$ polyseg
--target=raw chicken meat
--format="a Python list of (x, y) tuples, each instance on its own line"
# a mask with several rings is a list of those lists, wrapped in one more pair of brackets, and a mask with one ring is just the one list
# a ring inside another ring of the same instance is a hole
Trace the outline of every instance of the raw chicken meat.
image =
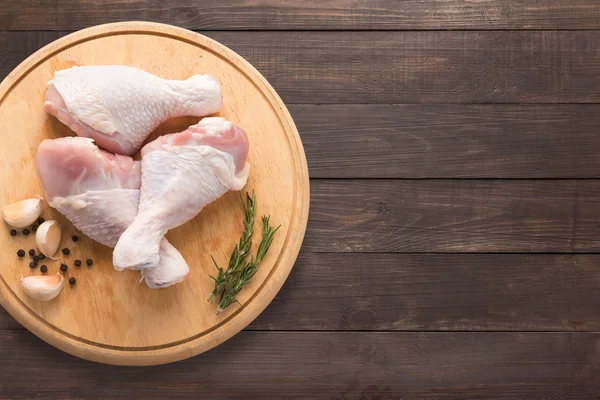
[(223, 118), (206, 118), (181, 133), (166, 135), (147, 145), (142, 150), (142, 175), (141, 196), (138, 214), (135, 220), (121, 236), (113, 254), (113, 262), (116, 267), (124, 268), (157, 263), (160, 258), (159, 253), (160, 240), (168, 230), (177, 227), (193, 218), (207, 205), (217, 199), (229, 190), (240, 190), (245, 185), (249, 172), (249, 165), (246, 161), (248, 150), (248, 140), (245, 132)]
[(172, 117), (185, 116), (193, 116), (202, 117), (219, 111), (222, 103), (220, 87), (216, 79), (209, 75), (195, 75), (184, 81), (163, 79), (139, 69), (125, 66), (112, 65), (108, 66), (90, 66), (74, 67), (56, 72), (53, 79), (49, 81), (43, 109), (71, 128), (77, 135), (94, 139), (97, 145), (104, 149), (114, 153), (130, 155), (136, 152), (150, 133), (163, 122)]
[[(114, 155), (98, 149), (90, 138), (68, 138), (45, 140), (40, 144), (37, 154), (37, 170), (50, 205), (62, 213), (80, 230), (93, 239), (107, 246), (114, 247), (123, 232), (134, 220), (137, 213), (140, 193), (140, 163), (126, 156)], [(154, 267), (151, 273), (144, 274), (147, 285), (152, 288), (166, 287), (181, 281), (189, 274), (189, 267), (179, 252), (166, 240), (166, 239), (160, 238), (160, 262), (149, 265), (140, 265), (140, 267)]]

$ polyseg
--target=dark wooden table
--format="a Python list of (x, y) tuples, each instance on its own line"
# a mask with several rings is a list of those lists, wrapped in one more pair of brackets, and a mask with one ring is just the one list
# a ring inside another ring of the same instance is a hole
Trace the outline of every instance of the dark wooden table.
[(143, 368), (112, 367), (84, 361), (58, 351), (26, 331), (5, 312), (0, 310), (0, 398), (89, 398), (326, 399), (355, 400), (424, 398), (585, 399), (600, 397), (600, 119), (600, 3), (596, 0), (369, 0), (257, 0), (112, 0), (108, 2), (76, 0), (4, 0), (0, 10), (0, 72), (1, 78), (36, 49), (69, 32), (95, 24), (133, 19), (166, 22), (199, 31), (231, 47), (258, 68), (279, 92), (293, 114), (306, 149), (311, 177), (311, 216), (302, 252), (285, 286), (267, 310), (242, 333), (208, 353), (171, 365)]

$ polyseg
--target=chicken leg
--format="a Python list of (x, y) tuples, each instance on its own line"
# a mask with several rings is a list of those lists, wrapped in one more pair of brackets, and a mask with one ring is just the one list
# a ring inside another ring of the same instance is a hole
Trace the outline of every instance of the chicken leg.
[[(140, 163), (126, 156), (113, 155), (96, 148), (91, 139), (70, 137), (52, 140), (45, 140), (40, 144), (37, 154), (37, 170), (50, 205), (62, 213), (81, 231), (98, 242), (107, 246), (114, 247), (122, 233), (134, 221), (138, 207), (141, 181), (140, 172)], [(140, 265), (139, 268), (152, 267), (153, 273), (145, 276), (146, 284), (152, 288), (166, 287), (181, 281), (189, 274), (189, 267), (179, 252), (166, 240), (166, 239), (160, 238), (160, 262), (155, 265)]]
[(141, 265), (152, 265), (159, 261), (160, 240), (168, 231), (192, 219), (206, 206), (230, 190), (240, 190), (245, 185), (249, 172), (249, 165), (246, 161), (248, 150), (248, 140), (245, 132), (223, 118), (205, 118), (196, 125), (191, 126), (183, 132), (163, 136), (145, 146), (142, 150), (142, 178), (140, 202), (136, 219), (123, 234), (115, 247), (113, 258), (114, 265), (119, 268), (135, 268)]
[(220, 88), (216, 79), (209, 75), (195, 75), (184, 81), (163, 79), (139, 69), (118, 65), (74, 67), (56, 72), (53, 79), (48, 82), (48, 89), (45, 96), (44, 110), (71, 128), (77, 135), (94, 139), (97, 145), (106, 150), (114, 153), (130, 155), (136, 152), (150, 133), (163, 122), (171, 117), (186, 116), (202, 117), (219, 111), (222, 102)]

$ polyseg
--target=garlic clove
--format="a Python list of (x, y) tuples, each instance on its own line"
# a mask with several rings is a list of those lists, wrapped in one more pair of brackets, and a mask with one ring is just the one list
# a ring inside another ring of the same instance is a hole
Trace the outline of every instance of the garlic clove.
[(4, 206), (2, 210), (2, 215), (5, 221), (14, 228), (23, 228), (32, 225), (40, 215), (42, 210), (42, 201), (40, 197), (37, 197), (24, 200)]
[(52, 258), (58, 249), (60, 243), (61, 237), (61, 228), (59, 224), (54, 220), (44, 221), (37, 229), (36, 234), (36, 242), (37, 246), (41, 253), (48, 257)]
[(64, 285), (64, 280), (61, 274), (55, 274), (57, 275), (45, 276), (30, 276), (25, 278), (21, 277), (21, 283), (24, 290), (28, 295), (34, 299), (41, 301), (48, 301), (54, 299), (61, 291)]

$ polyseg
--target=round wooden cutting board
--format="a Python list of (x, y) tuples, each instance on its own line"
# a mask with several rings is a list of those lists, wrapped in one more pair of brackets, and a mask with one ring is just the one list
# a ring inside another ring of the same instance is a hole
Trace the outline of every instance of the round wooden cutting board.
[[(206, 208), (193, 220), (170, 232), (167, 237), (180, 251), (190, 265), (191, 273), (187, 280), (171, 288), (156, 290), (147, 288), (136, 271), (116, 272), (112, 265), (112, 250), (82, 235), (76, 244), (70, 238), (76, 231), (70, 222), (45, 204), (43, 218), (58, 220), (64, 226), (61, 247), (69, 247), (72, 254), (57, 261), (45, 260), (50, 274), (58, 273), (61, 261), (69, 265), (67, 276), (77, 278), (76, 286), (66, 285), (61, 294), (49, 303), (31, 300), (21, 289), (19, 277), (40, 274), (39, 269), (29, 270), (29, 256), (19, 259), (16, 250), (35, 248), (34, 235), (11, 237), (6, 223), (0, 234), (4, 258), (0, 266), (0, 302), (14, 318), (45, 341), (76, 356), (99, 362), (124, 365), (149, 365), (176, 361), (201, 353), (225, 341), (250, 323), (271, 301), (282, 286), (296, 259), (306, 228), (309, 204), (309, 186), (307, 165), (301, 141), (288, 111), (274, 90), (252, 66), (233, 51), (210, 39), (183, 29), (155, 23), (131, 22), (104, 25), (83, 30), (60, 39), (38, 51), (16, 68), (0, 85), (0, 165), (0, 206), (44, 193), (35, 173), (35, 156), (38, 145), (43, 139), (74, 135), (69, 129), (41, 110), (46, 86), (55, 71), (78, 65), (122, 64), (140, 68), (164, 78), (185, 79), (194, 74), (211, 74), (220, 81), (223, 91), (223, 108), (219, 114), (245, 129), (249, 135), (251, 172), (245, 191), (255, 190), (258, 200), (254, 253), (260, 237), (259, 216), (269, 214), (274, 225), (282, 225), (253, 282), (239, 296), (240, 303), (217, 315), (215, 305), (207, 302), (213, 283), (209, 276), (216, 272), (211, 256), (224, 268), (241, 233), (243, 216), (239, 192), (230, 192)], [(199, 118), (181, 118), (164, 123), (148, 140), (160, 134), (181, 131)], [(94, 259), (94, 266), (75, 268), (73, 260)]]

